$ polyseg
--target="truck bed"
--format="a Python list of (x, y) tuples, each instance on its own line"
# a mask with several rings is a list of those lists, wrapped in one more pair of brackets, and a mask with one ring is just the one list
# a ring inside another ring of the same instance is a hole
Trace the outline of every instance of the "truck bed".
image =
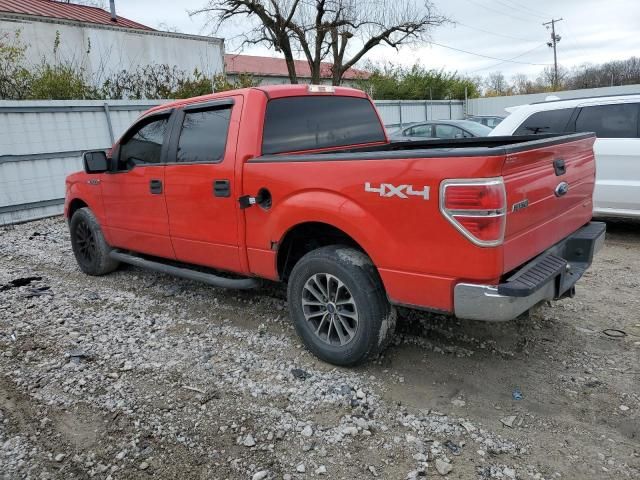
[[(402, 305), (424, 305), (425, 292), (434, 292), (431, 308), (452, 312), (453, 286), (462, 281), (474, 283), (499, 284), (507, 275), (588, 223), (592, 215), (592, 194), (595, 176), (593, 152), (594, 134), (567, 134), (422, 141), (326, 150), (316, 153), (290, 153), (254, 157), (246, 162), (244, 191), (257, 192), (266, 185), (271, 186), (273, 210), (253, 210), (247, 219), (249, 231), (261, 233), (247, 238), (251, 263), (252, 249), (261, 250), (272, 241), (277, 241), (283, 227), (270, 225), (274, 220), (285, 223), (283, 211), (294, 208), (301, 220), (331, 224), (348, 234), (372, 257), (382, 276), (390, 298)], [(506, 220), (502, 244), (489, 248), (479, 246), (457, 231), (442, 213), (442, 186), (445, 181), (477, 178), (498, 179), (504, 183), (506, 194), (504, 210)], [(414, 195), (395, 194), (409, 187)], [(566, 184), (567, 191), (557, 194), (557, 188)], [(555, 171), (555, 164), (562, 165), (562, 170)], [(414, 194), (427, 191), (423, 198)]]
[(489, 137), (454, 139), (432, 139), (420, 141), (394, 142), (383, 145), (359, 147), (346, 149), (342, 148), (330, 149), (315, 153), (305, 153), (266, 155), (250, 160), (254, 162), (264, 161), (269, 162), (281, 160), (287, 162), (325, 160), (327, 155), (332, 155), (331, 161), (341, 160), (411, 158), (497, 156), (501, 156), (570, 142), (596, 136), (592, 133), (577, 133), (567, 135), (553, 134)]

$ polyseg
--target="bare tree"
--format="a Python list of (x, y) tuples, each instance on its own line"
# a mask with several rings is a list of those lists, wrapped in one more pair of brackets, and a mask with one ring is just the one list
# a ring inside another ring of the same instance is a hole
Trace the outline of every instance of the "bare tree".
[(345, 73), (374, 48), (380, 45), (386, 45), (396, 48), (402, 45), (428, 40), (431, 29), (444, 23), (448, 20), (437, 13), (430, 0), (268, 0), (209, 0), (206, 6), (191, 14), (207, 13), (215, 29), (236, 19), (247, 18), (255, 22), (254, 27), (243, 35), (243, 45), (261, 43), (274, 48), (283, 54), (287, 63), (291, 83), (297, 83), (293, 53), (302, 52), (309, 65), (313, 83), (319, 83), (322, 76), (321, 63), (325, 60), (330, 60), (333, 85), (339, 85)]
[(487, 88), (486, 95), (489, 96), (496, 96), (507, 95), (509, 92), (509, 88), (505, 76), (500, 72), (492, 72), (487, 78), (485, 82), (486, 90)]
[(210, 0), (206, 6), (201, 9), (189, 12), (191, 15), (202, 14), (207, 14), (216, 32), (223, 24), (230, 23), (237, 19), (249, 19), (254, 20), (254, 26), (246, 31), (243, 37), (243, 45), (265, 44), (271, 46), (277, 51), (283, 53), (286, 61), (289, 76), (292, 83), (297, 83), (297, 77), (294, 60), (292, 43), (290, 36), (290, 26), (301, 0), (271, 0), (267, 1), (255, 0)]

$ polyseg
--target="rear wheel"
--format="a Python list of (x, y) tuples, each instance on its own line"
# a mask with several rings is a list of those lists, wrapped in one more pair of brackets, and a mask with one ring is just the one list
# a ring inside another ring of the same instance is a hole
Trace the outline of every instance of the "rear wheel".
[(380, 278), (374, 265), (364, 253), (351, 248), (340, 246), (328, 246), (313, 251), (307, 254), (296, 264), (291, 273), (288, 288), (289, 309), (296, 329), (309, 350), (323, 360), (336, 365), (349, 366), (356, 365), (377, 354), (385, 348), (395, 329), (395, 311), (388, 301)]
[(89, 208), (82, 208), (75, 211), (69, 224), (72, 247), (77, 262), (82, 271), (87, 274), (97, 276), (106, 274), (115, 270), (120, 263), (109, 256), (111, 249), (105, 240), (103, 234), (95, 216)]

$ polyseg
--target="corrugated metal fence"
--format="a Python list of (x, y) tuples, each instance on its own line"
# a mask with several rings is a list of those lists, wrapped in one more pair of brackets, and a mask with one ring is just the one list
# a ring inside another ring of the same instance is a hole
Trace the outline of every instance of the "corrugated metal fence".
[[(64, 196), (64, 180), (67, 175), (82, 168), (81, 156), (83, 151), (95, 149), (107, 149), (143, 111), (162, 102), (152, 101), (0, 101), (0, 213), (0, 225), (22, 222), (61, 213)], [(463, 103), (459, 101), (376, 101), (385, 125), (398, 125), (431, 119), (463, 118)]]
[(71, 172), (81, 169), (81, 154), (86, 150), (108, 148), (117, 137), (144, 111), (161, 102), (147, 101), (45, 101), (1, 101), (0, 106), (0, 204), (0, 225), (19, 222), (57, 214), (61, 212), (64, 195), (64, 178)]
[(624, 86), (597, 88), (592, 89), (572, 90), (537, 94), (494, 97), (471, 99), (468, 102), (467, 111), (469, 115), (493, 115), (504, 116), (508, 115), (504, 108), (529, 104), (543, 101), (550, 96), (554, 96), (562, 99), (581, 98), (610, 95), (636, 94), (640, 93), (640, 85), (628, 85)]
[(422, 100), (410, 101), (379, 100), (375, 102), (378, 109), (386, 126), (398, 126), (410, 123), (428, 120), (459, 119), (464, 118), (464, 102), (459, 100), (454, 100), (450, 101), (446, 100)]

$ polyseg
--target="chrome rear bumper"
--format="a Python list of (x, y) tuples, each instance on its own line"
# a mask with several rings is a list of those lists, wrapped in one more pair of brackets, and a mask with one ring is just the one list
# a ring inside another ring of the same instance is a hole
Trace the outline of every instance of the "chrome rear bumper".
[(604, 223), (592, 222), (549, 249), (511, 275), (505, 282), (499, 285), (486, 285), (466, 283), (456, 284), (454, 291), (454, 312), (457, 317), (465, 319), (492, 321), (507, 321), (515, 318), (543, 301), (556, 299), (572, 296), (575, 290), (575, 284), (592, 263), (593, 256), (601, 249), (604, 243), (606, 227)]

